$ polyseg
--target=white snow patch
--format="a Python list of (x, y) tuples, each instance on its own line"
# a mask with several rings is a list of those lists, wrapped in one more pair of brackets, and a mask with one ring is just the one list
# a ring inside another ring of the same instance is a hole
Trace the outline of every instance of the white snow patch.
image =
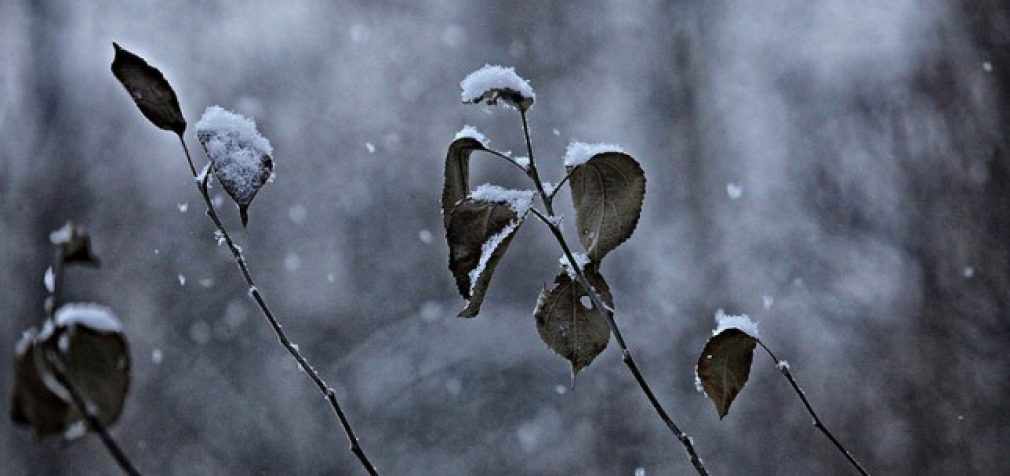
[(418, 232), (418, 238), (422, 243), (426, 244), (430, 244), (433, 240), (433, 235), (431, 231), (427, 229), (423, 229)]
[(46, 269), (43, 278), (43, 283), (46, 290), (52, 294), (55, 290), (55, 275), (51, 266)]
[(186, 213), (188, 210), (189, 206), (188, 202), (184, 202), (180, 203), (177, 203), (177, 207), (180, 213)]
[(69, 222), (62, 227), (50, 233), (49, 237), (51, 244), (58, 245), (68, 243), (71, 239), (73, 235), (72, 225)]
[(704, 393), (704, 389), (702, 381), (698, 373), (698, 369), (696, 364), (694, 370), (694, 382), (695, 390), (699, 393)]
[(555, 189), (555, 185), (553, 183), (549, 182), (542, 182), (541, 184), (544, 190), (544, 193), (548, 195), (549, 196), (553, 195)]
[(370, 142), (366, 142), (365, 144), (366, 150), (367, 150), (369, 154), (374, 154), (375, 150), (376, 152), (376, 147)]
[(466, 103), (476, 103), (482, 101), (495, 104), (501, 91), (507, 91), (515, 93), (532, 102), (535, 98), (535, 93), (529, 82), (519, 76), (512, 67), (505, 67), (498, 65), (487, 65), (467, 75), (460, 83), (462, 101)]
[(179, 281), (180, 286), (185, 286), (187, 281), (187, 277), (182, 274), (178, 274), (177, 277), (178, 283)]
[(969, 278), (969, 279), (973, 277), (975, 273), (975, 271), (974, 267), (968, 266), (963, 269), (962, 273), (965, 278)]
[(612, 152), (623, 153), (624, 149), (618, 145), (602, 143), (596, 143), (570, 142), (566, 148), (564, 160), (564, 165), (566, 168), (579, 166), (590, 160), (593, 156), (604, 153)]
[(210, 106), (206, 110), (196, 126), (197, 135), (214, 165), (215, 174), (229, 189), (239, 204), (248, 204), (257, 191), (265, 182), (267, 178), (262, 176), (267, 167), (268, 157), (274, 152), (270, 142), (258, 132), (254, 121), (241, 115), (226, 110), (218, 106)]
[(726, 192), (730, 199), (734, 200), (738, 199), (742, 196), (743, 192), (743, 188), (740, 184), (732, 183), (727, 183), (726, 188)]
[(156, 364), (161, 364), (163, 360), (163, 351), (157, 348), (152, 350), (151, 359), (152, 363)]
[(559, 384), (555, 386), (554, 391), (559, 395), (563, 395), (567, 393), (568, 388), (564, 385)]
[(333, 273), (328, 273), (327, 276), (327, 281), (331, 283), (334, 283), (335, 281), (335, 274)]
[(758, 324), (752, 320), (746, 314), (736, 315), (728, 315), (722, 309), (718, 309), (715, 315), (717, 326), (712, 335), (717, 335), (728, 329), (737, 329), (747, 334), (756, 339), (759, 339)]
[(98, 304), (90, 303), (69, 303), (60, 307), (55, 314), (55, 321), (57, 326), (68, 327), (74, 325), (80, 325), (94, 331), (111, 333), (120, 332), (122, 327), (120, 322), (116, 317), (110, 308)]
[(227, 241), (223, 232), (219, 230), (215, 230), (214, 233), (214, 237), (216, 242), (218, 246), (220, 246), (224, 245)]
[(513, 158), (513, 160), (524, 169), (529, 169), (530, 161), (529, 157), (523, 156), (517, 156)]
[(774, 297), (773, 297), (769, 295), (763, 295), (762, 298), (763, 309), (768, 310), (773, 306), (774, 302)]
[(634, 476), (645, 476), (648, 474), (647, 473), (644, 467), (637, 467), (634, 471)]
[(473, 296), (477, 282), (494, 252), (510, 235), (516, 231), (519, 225), (519, 220), (514, 220), (507, 225), (499, 232), (482, 244), (480, 259), (476, 267), (468, 273), (468, 278), (470, 282), (469, 295)]
[(67, 427), (63, 434), (64, 439), (69, 441), (78, 439), (82, 437), (86, 434), (87, 430), (86, 423), (82, 420), (78, 420), (73, 423)]
[(300, 204), (297, 204), (289, 208), (288, 212), (288, 216), (291, 221), (296, 224), (301, 225), (306, 221), (308, 213), (306, 207)]
[[(572, 280), (576, 280), (576, 272), (570, 267), (570, 263), (566, 255), (562, 255), (559, 259), (559, 263), (561, 267), (568, 275)], [(572, 255), (580, 271), (584, 269), (585, 265), (588, 264), (591, 260), (586, 253), (575, 252)]]
[(556, 128), (554, 128), (553, 131), (552, 131), (555, 136), (560, 136), (560, 131)]
[(534, 192), (529, 190), (513, 190), (490, 184), (484, 184), (469, 193), (468, 199), (507, 204), (510, 206), (515, 213), (521, 217), (527, 213), (532, 204), (534, 196)]
[(468, 138), (478, 141), (485, 149), (489, 143), (489, 142), (486, 136), (473, 126), (465, 125), (455, 134), (453, 141), (464, 138)]
[(776, 363), (776, 368), (781, 371), (789, 370), (790, 366), (789, 362), (785, 360), (780, 361)]
[(982, 66), (983, 70), (987, 73), (991, 73), (993, 71), (993, 67), (992, 63), (988, 61), (983, 61)]

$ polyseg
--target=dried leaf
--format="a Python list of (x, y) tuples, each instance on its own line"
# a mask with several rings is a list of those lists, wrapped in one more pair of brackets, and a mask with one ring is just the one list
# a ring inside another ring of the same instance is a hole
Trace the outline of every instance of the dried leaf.
[(708, 340), (698, 361), (696, 369), (697, 376), (706, 394), (716, 407), (720, 419), (728, 413), (731, 404), (747, 382), (753, 357), (753, 351), (758, 341), (754, 337), (736, 328), (729, 328), (720, 332)]
[(261, 187), (272, 180), (274, 165), (271, 155), (273, 151), (270, 142), (257, 131), (255, 121), (217, 106), (210, 106), (204, 113), (200, 120), (196, 125), (197, 135), (211, 162), (214, 175), (238, 206), (243, 226), (247, 225), (248, 219), (247, 210)]
[(35, 436), (39, 438), (64, 432), (72, 423), (71, 412), (71, 404), (50, 390), (42, 380), (42, 371), (36, 364), (36, 352), (34, 342), (37, 331), (33, 328), (26, 331), (17, 345), (14, 365), (15, 369), (11, 403), (11, 418), (14, 423), (31, 427)]
[[(610, 338), (610, 329), (606, 318), (591, 305), (587, 308), (584, 303), (588, 300), (588, 291), (567, 272), (563, 270), (555, 279), (553, 287), (542, 291), (534, 311), (538, 332), (543, 341), (554, 351), (570, 362), (573, 376), (593, 361), (606, 347)], [(583, 268), (586, 277), (607, 306), (613, 308), (612, 298), (608, 285), (592, 264)]]
[[(459, 313), (459, 317), (473, 317), (477, 315), (497, 263), (505, 253), (515, 233), (522, 224), (534, 195), (528, 191), (506, 191), (497, 187), (485, 185), (457, 204), (450, 213), (447, 219), (446, 235), (449, 248), (449, 268), (455, 277), (460, 294), (467, 302), (465, 308)], [(515, 200), (488, 200), (484, 190), (489, 190), (501, 197), (511, 197)]]
[(472, 151), (485, 149), (483, 143), (476, 138), (468, 136), (457, 137), (450, 145), (445, 160), (445, 176), (441, 202), (443, 219), (446, 228), (448, 228), (451, 211), (458, 203), (466, 197), (469, 191), (469, 159)]
[(59, 370), (85, 398), (100, 421), (107, 425), (114, 423), (121, 413), (130, 382), (130, 361), (127, 343), (121, 331), (118, 319), (105, 307), (92, 304), (69, 304), (62, 306), (37, 336), (31, 330), (19, 345), (15, 361), (16, 377), (12, 406), (12, 418), (15, 422), (31, 425), (36, 435), (41, 436), (67, 432), (84, 419), (72, 402), (69, 391), (50, 370), (50, 365), (58, 365)]
[(570, 186), (580, 240), (592, 260), (597, 263), (608, 253), (630, 237), (635, 229), (641, 213), (645, 191), (645, 176), (639, 164), (628, 154), (617, 152), (605, 152), (593, 156), (587, 161), (571, 170)]
[(63, 227), (50, 233), (50, 239), (51, 243), (62, 248), (62, 254), (64, 263), (71, 264), (75, 263), (98, 267), (101, 261), (92, 253), (90, 237), (85, 228), (68, 221)]
[(145, 60), (113, 43), (115, 55), (111, 68), (114, 75), (127, 90), (142, 113), (146, 117), (155, 125), (162, 129), (172, 131), (181, 136), (185, 132), (186, 122), (183, 116), (175, 93), (167, 81), (159, 70), (149, 65)]

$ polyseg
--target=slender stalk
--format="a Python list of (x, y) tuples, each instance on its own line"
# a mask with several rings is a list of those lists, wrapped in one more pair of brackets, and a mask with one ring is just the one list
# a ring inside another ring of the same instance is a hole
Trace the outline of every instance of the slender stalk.
[[(55, 352), (45, 349), (44, 360), (48, 370), (62, 386), (66, 388), (76, 409), (83, 417), (91, 430), (98, 434), (104, 445), (124, 473), (131, 476), (141, 476), (139, 472), (110, 434), (105, 426), (95, 414), (85, 395), (79, 389), (67, 376), (63, 370), (64, 366)], [(53, 274), (53, 288), (46, 302), (46, 308), (47, 320), (53, 320), (55, 311), (59, 306), (64, 280), (64, 250), (62, 245), (55, 245), (54, 250), (54, 257), (52, 266)]]
[[(547, 195), (542, 186), (536, 167), (525, 111), (521, 111), (522, 123), (530, 161), (529, 168), (529, 177), (534, 181), (548, 216), (534, 208), (530, 209), (549, 229), (562, 249), (571, 269), (575, 270), (577, 280), (586, 290), (595, 309), (599, 310), (606, 320), (622, 352), (622, 359), (660, 418), (675, 437), (681, 442), (688, 454), (691, 463), (700, 476), (708, 476), (708, 472), (694, 447), (692, 439), (676, 425), (658, 400), (639, 368), (623, 337), (619, 327), (613, 317), (613, 310), (605, 304), (584, 274), (567, 243), (562, 231), (553, 212), (552, 201), (554, 194)], [(553, 192), (560, 188), (560, 183)]]
[(495, 150), (486, 148), (480, 150), (482, 150), (492, 155), (505, 160), (525, 173), (528, 173), (527, 168), (518, 163), (515, 159), (505, 154)]
[(312, 381), (329, 404), (336, 415), (349, 441), (349, 449), (358, 459), (366, 471), (373, 476), (379, 475), (376, 468), (366, 456), (345, 413), (339, 403), (335, 392), (322, 378), (310, 363), (300, 352), (297, 346), (290, 341), (282, 326), (268, 306), (256, 285), (240, 247), (235, 243), (217, 214), (208, 192), (208, 176), (204, 175), (201, 181), (185, 141), (180, 134), (179, 139), (201, 196), (207, 208), (207, 214), (230, 250), (253, 298), (281, 344), (297, 362), (300, 368)]
[(803, 403), (806, 409), (813, 419), (814, 426), (822, 432), (846, 458), (859, 473), (864, 476), (869, 476), (868, 472), (827, 428), (816, 413), (806, 396), (804, 391), (800, 387), (791, 373), (788, 364), (779, 360), (773, 352), (762, 341), (758, 340), (758, 342), (774, 362), (779, 370), (786, 378)]

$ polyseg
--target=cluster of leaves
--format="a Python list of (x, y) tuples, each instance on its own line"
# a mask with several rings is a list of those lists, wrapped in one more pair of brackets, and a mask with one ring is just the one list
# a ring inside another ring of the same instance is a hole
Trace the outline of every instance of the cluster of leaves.
[(99, 262), (92, 252), (89, 235), (82, 227), (70, 223), (50, 235), (55, 254), (55, 263), (45, 274), (44, 283), (49, 293), (46, 302), (46, 316), (40, 330), (33, 327), (25, 331), (16, 348), (15, 361), (15, 376), (11, 398), (11, 418), (17, 424), (29, 426), (38, 438), (62, 433), (68, 439), (76, 438), (92, 427), (92, 418), (105, 426), (113, 424), (121, 414), (130, 383), (130, 361), (128, 343), (118, 320), (108, 308), (96, 304), (76, 303), (59, 304), (63, 265), (86, 265), (97, 267)]
[[(539, 335), (551, 349), (569, 361), (574, 376), (607, 347), (611, 333), (606, 313), (613, 314), (613, 303), (609, 287), (600, 270), (602, 259), (632, 235), (640, 216), (645, 192), (645, 175), (638, 162), (628, 154), (612, 150), (601, 150), (586, 159), (566, 166), (565, 176), (558, 187), (568, 183), (574, 208), (579, 239), (586, 253), (577, 258), (567, 251), (562, 266), (552, 285), (542, 291), (533, 312)], [(460, 294), (467, 302), (459, 317), (473, 317), (478, 314), (496, 265), (505, 254), (513, 236), (522, 224), (529, 210), (517, 209), (509, 202), (470, 191), (469, 162), (473, 152), (484, 152), (509, 160), (524, 170), (537, 187), (547, 212), (531, 209), (559, 233), (559, 218), (554, 216), (550, 202), (557, 190), (544, 191), (534, 164), (522, 163), (490, 148), (482, 135), (467, 126), (449, 146), (445, 161), (445, 177), (441, 203), (449, 254), (449, 268), (456, 280)], [(495, 104), (499, 101), (520, 111), (525, 116), (535, 99), (512, 88), (493, 89), (471, 92), (472, 99), (463, 102)], [(593, 293), (603, 300), (604, 309), (598, 309), (592, 298)]]

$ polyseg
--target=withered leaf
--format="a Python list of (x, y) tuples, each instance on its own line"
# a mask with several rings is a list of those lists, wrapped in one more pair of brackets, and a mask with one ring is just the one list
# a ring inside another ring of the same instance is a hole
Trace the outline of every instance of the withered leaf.
[(639, 164), (628, 154), (617, 152), (606, 152), (595, 155), (587, 161), (571, 170), (570, 187), (573, 203), (576, 210), (576, 223), (580, 240), (592, 260), (597, 263), (607, 254), (630, 237), (636, 228), (640, 216), (644, 198), (646, 181), (644, 173)]
[(453, 208), (466, 197), (469, 191), (469, 161), (471, 153), (476, 150), (484, 150), (484, 145), (476, 138), (463, 136), (456, 139), (451, 143), (447, 152), (445, 162), (444, 183), (441, 201), (443, 219), (445, 227), (448, 228), (450, 215)]
[[(606, 347), (609, 341), (611, 332), (606, 318), (595, 307), (588, 299), (588, 291), (566, 271), (562, 271), (555, 279), (552, 288), (541, 291), (534, 313), (538, 332), (543, 341), (555, 352), (570, 362), (573, 376), (593, 361)], [(590, 264), (583, 269), (588, 280), (607, 306), (613, 309), (613, 302), (609, 287), (594, 265)], [(583, 303), (589, 303), (591, 307), (586, 307)]]
[(505, 202), (497, 202), (471, 198), (466, 198), (454, 206), (447, 219), (446, 235), (449, 248), (449, 268), (455, 278), (460, 294), (468, 302), (458, 317), (473, 317), (478, 314), (494, 270), (523, 221), (527, 210), (517, 210)]
[(124, 49), (114, 42), (115, 56), (111, 68), (114, 75), (127, 90), (142, 113), (146, 117), (156, 126), (165, 130), (172, 131), (181, 136), (185, 132), (186, 124), (175, 93), (167, 81), (159, 70), (151, 66), (142, 58)]
[(720, 417), (724, 417), (728, 412), (731, 404), (748, 380), (755, 347), (758, 343), (754, 337), (736, 328), (728, 328), (708, 340), (697, 363), (696, 373), (706, 394), (715, 406)]

